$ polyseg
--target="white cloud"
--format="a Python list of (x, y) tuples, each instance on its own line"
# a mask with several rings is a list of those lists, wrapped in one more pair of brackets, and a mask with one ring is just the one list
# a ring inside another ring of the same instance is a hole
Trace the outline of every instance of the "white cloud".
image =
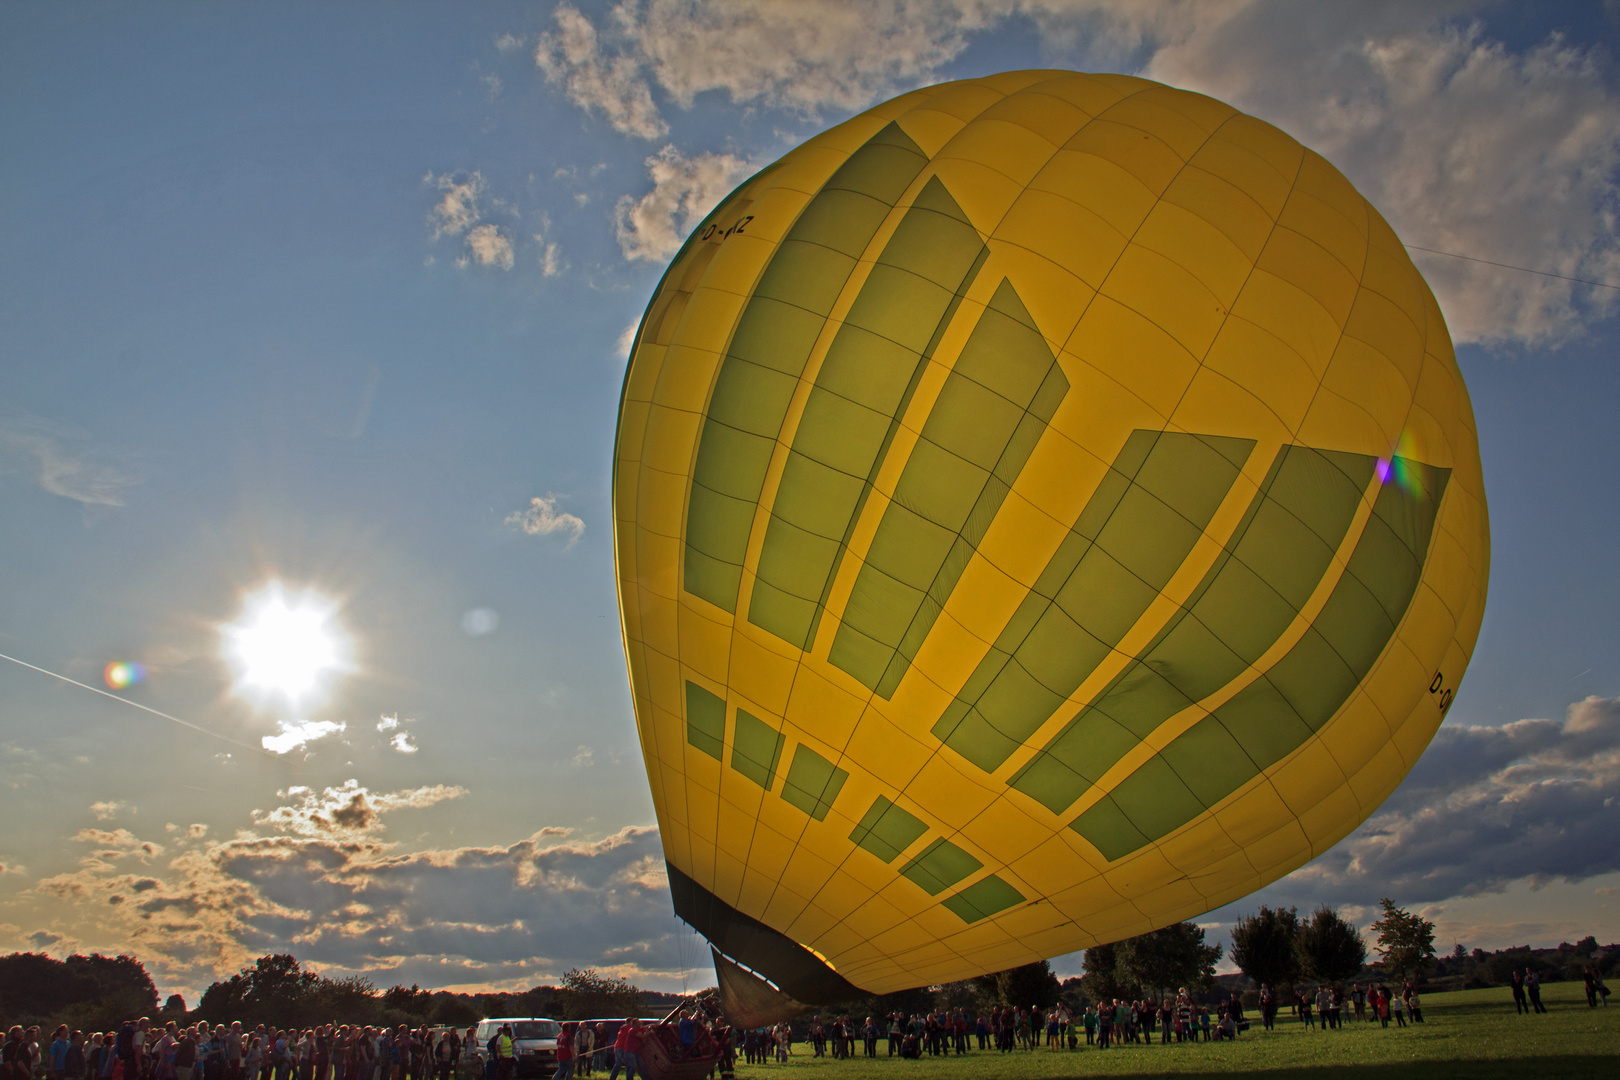
[(617, 356), (621, 359), (628, 359), (631, 348), (634, 343), (635, 337), (641, 321), (636, 319), (627, 324), (615, 341), (615, 348)]
[(620, 132), (652, 140), (669, 130), (652, 97), (653, 83), (678, 106), (688, 109), (701, 92), (722, 91), (735, 103), (783, 108), (813, 117), (822, 108), (857, 109), (900, 88), (930, 81), (935, 70), (957, 56), (967, 45), (969, 33), (986, 26), (1014, 5), (973, 0), (795, 0), (735, 0), (722, 4), (683, 0), (632, 0), (616, 5), (601, 29), (569, 4), (556, 8), (557, 31), (541, 36), (535, 59), (549, 81), (562, 84), (571, 100), (590, 112), (599, 113)]
[(37, 416), (12, 411), (0, 418), (0, 473), (22, 467), (33, 474), (40, 487), (50, 494), (91, 505), (124, 506), (124, 491), (138, 481), (128, 468), (109, 461), (89, 448), (87, 439), (80, 433)]
[(120, 810), (124, 808), (124, 804), (114, 801), (100, 801), (91, 804), (89, 808), (98, 821), (104, 821), (112, 819)]
[(543, 276), (548, 277), (556, 276), (567, 268), (567, 263), (561, 258), (559, 246), (556, 242), (546, 241), (537, 235), (536, 239), (542, 241), (543, 245), (540, 257), (540, 263)]
[(545, 496), (532, 497), (528, 509), (510, 514), (505, 520), (505, 524), (515, 527), (528, 535), (567, 534), (570, 546), (582, 536), (585, 526), (580, 518), (557, 507), (559, 497), (549, 493)]
[(377, 726), (378, 732), (385, 732), (399, 727), (400, 722), (397, 714), (390, 716), (380, 716)]
[(444, 236), (453, 236), (463, 234), (481, 219), (481, 209), (479, 203), (485, 188), (485, 182), (479, 170), (466, 175), (446, 174), (436, 177), (430, 172), (424, 180), (434, 185), (442, 194), (439, 200), (429, 212), (429, 222), (434, 240)]
[(485, 223), (474, 226), (467, 232), (465, 241), (467, 253), (459, 263), (464, 266), (469, 259), (474, 264), (482, 266), (493, 266), (503, 270), (510, 270), (514, 264), (513, 247), (511, 241), (500, 233), (496, 224)]
[(279, 729), (276, 734), (262, 737), (261, 742), (264, 749), (277, 754), (285, 754), (329, 735), (343, 732), (347, 728), (345, 723), (328, 721), (291, 721), (283, 720), (278, 722)]
[(267, 812), (253, 811), (254, 824), (305, 837), (353, 838), (383, 830), (382, 815), (401, 809), (421, 809), (468, 794), (466, 789), (456, 786), (435, 785), (387, 793), (373, 793), (352, 778), (339, 787), (328, 787), (318, 794), (308, 787), (294, 787), (277, 793), (279, 797), (298, 800), (295, 805), (284, 805)]
[(415, 754), (419, 748), (411, 740), (410, 734), (402, 731), (395, 734), (390, 740), (390, 744), (396, 752), (407, 754)]
[(563, 2), (553, 11), (558, 30), (540, 35), (535, 55), (536, 62), (548, 81), (562, 84), (570, 99), (589, 112), (600, 112), (616, 130), (652, 140), (669, 130), (653, 102), (638, 60), (630, 56), (609, 57), (602, 51), (594, 25), (573, 6)]
[(678, 250), (685, 237), (749, 170), (748, 163), (735, 155), (706, 152), (687, 157), (668, 144), (658, 153), (645, 160), (654, 189), (639, 199), (627, 195), (620, 198), (615, 211), (616, 234), (625, 259), (664, 262)]
[[(191, 996), (265, 952), (289, 950), (326, 973), (369, 973), (380, 985), (483, 986), (555, 981), (569, 968), (593, 967), (648, 983), (680, 984), (688, 966), (706, 955), (673, 917), (658, 835), (654, 828), (627, 828), (596, 842), (569, 841), (569, 829), (545, 828), (510, 846), (443, 848), (401, 854), (379, 837), (382, 816), (404, 809), (425, 809), (465, 792), (441, 785), (376, 794), (354, 780), (319, 793), (300, 787), (283, 791), (284, 805), (254, 815), (255, 826), (224, 840), (188, 845), (164, 866), (125, 868), (120, 860), (85, 859), (76, 872), (55, 876), (9, 901), (49, 904), (51, 932), (87, 939), (88, 947), (137, 953), (160, 983)], [(160, 849), (126, 833), (111, 834), (121, 859), (140, 848)]]
[(503, 53), (510, 52), (522, 48), (526, 38), (507, 32), (496, 38), (494, 44), (497, 50)]

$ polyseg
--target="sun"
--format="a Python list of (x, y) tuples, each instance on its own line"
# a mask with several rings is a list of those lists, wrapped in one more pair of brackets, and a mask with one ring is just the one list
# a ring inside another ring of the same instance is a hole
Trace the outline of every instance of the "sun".
[(331, 675), (350, 669), (350, 640), (336, 621), (336, 604), (314, 592), (291, 593), (279, 582), (272, 582), (245, 598), (243, 613), (236, 622), (223, 627), (225, 654), (236, 672), (238, 689), (300, 705), (328, 684)]

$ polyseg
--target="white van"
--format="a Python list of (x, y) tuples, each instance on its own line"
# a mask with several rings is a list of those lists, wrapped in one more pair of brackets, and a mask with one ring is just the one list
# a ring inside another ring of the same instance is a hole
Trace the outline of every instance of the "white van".
[(557, 1040), (561, 1030), (561, 1023), (551, 1018), (518, 1017), (514, 1018), (493, 1018), (480, 1021), (475, 1032), (475, 1045), (471, 1050), (488, 1077), (490, 1056), (489, 1043), (505, 1024), (511, 1026), (514, 1045), (514, 1076), (519, 1077), (551, 1076), (557, 1068)]

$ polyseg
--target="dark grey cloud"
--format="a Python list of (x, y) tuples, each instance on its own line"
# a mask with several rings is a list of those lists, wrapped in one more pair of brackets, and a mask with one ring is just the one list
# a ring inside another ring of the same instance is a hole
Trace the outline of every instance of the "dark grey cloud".
[(1268, 902), (1370, 905), (1386, 894), (1405, 904), (1420, 904), (1501, 891), (1512, 882), (1528, 879), (1533, 886), (1560, 880), (1575, 882), (1620, 869), (1620, 700), (1591, 697), (1570, 706), (1564, 720), (1528, 719), (1497, 727), (1457, 725), (1442, 727), (1403, 785), (1362, 827), (1327, 853), (1266, 891)]

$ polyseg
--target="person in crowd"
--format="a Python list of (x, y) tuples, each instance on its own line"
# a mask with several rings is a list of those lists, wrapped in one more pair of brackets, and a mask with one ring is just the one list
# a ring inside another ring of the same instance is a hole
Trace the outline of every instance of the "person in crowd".
[(571, 1080), (574, 1075), (574, 1060), (575, 1056), (574, 1043), (576, 1025), (572, 1022), (564, 1022), (556, 1039), (556, 1052), (557, 1068), (551, 1080)]
[(1531, 1006), (1534, 1012), (1543, 1014), (1547, 1012), (1541, 998), (1540, 981), (1533, 970), (1526, 968), (1524, 982), (1527, 995)]
[(1516, 1015), (1529, 1015), (1531, 1011), (1527, 998), (1523, 976), (1517, 968), (1511, 971), (1510, 984), (1510, 989), (1516, 1008)]
[(1329, 987), (1322, 985), (1317, 991), (1314, 1002), (1321, 1029), (1325, 1031), (1330, 1029), (1333, 995)]
[(66, 1069), (66, 1057), (71, 1045), (70, 1032), (66, 1024), (62, 1024), (56, 1030), (49, 1048), (47, 1063), (49, 1080), (62, 1080)]
[(642, 1069), (639, 1054), (641, 1046), (641, 1035), (638, 1021), (634, 1018), (626, 1018), (616, 1036), (614, 1044), (615, 1060), (608, 1080), (617, 1080), (621, 1069), (625, 1070), (627, 1080), (633, 1080), (639, 1072), (645, 1080), (645, 1074)]

